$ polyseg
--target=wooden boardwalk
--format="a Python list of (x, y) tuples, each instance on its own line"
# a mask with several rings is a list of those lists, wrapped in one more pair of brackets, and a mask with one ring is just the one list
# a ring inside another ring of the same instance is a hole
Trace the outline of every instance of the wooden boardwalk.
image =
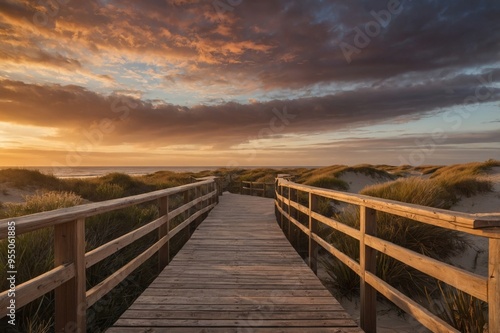
[(220, 198), (220, 204), (216, 206), (179, 253), (148, 288), (107, 332), (112, 333), (143, 332), (207, 332), (363, 332), (325, 288), (288, 242), (275, 220), (273, 200), (264, 198), (226, 194)]

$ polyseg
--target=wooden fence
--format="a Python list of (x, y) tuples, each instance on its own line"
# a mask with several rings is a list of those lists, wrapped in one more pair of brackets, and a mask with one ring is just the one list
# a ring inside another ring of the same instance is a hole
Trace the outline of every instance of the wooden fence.
[(240, 181), (237, 189), (239, 192), (239, 194), (246, 195), (274, 198), (274, 188), (275, 184), (273, 183), (258, 182), (246, 181)]
[[(169, 263), (169, 241), (182, 230), (207, 213), (218, 203), (218, 196), (221, 190), (215, 177), (208, 177), (200, 182), (134, 196), (51, 211), (10, 219), (0, 220), (0, 240), (7, 239), (9, 222), (15, 221), (15, 236), (45, 228), (54, 228), (54, 269), (16, 286), (15, 304), (18, 309), (49, 292), (55, 289), (55, 332), (86, 332), (86, 310), (108, 293), (128, 276), (132, 272), (157, 252), (160, 271)], [(157, 219), (101, 246), (85, 253), (85, 218), (152, 201), (158, 201), (160, 215)], [(158, 241), (103, 281), (89, 290), (86, 290), (86, 269), (105, 259), (155, 230), (158, 232)], [(8, 290), (0, 293), (0, 318), (6, 317), (10, 300)], [(170, 220), (184, 213), (189, 216), (174, 228), (170, 229)], [(172, 209), (171, 198), (175, 195), (182, 195), (183, 199), (179, 207)]]
[[(377, 252), (387, 255), (409, 266), (488, 303), (489, 311), (489, 332), (500, 332), (500, 214), (468, 214), (420, 206), (366, 196), (306, 186), (289, 181), (281, 175), (276, 179), (276, 208), (279, 213), (279, 222), (282, 228), (287, 224), (289, 234), (293, 224), (309, 238), (308, 256), (311, 269), (317, 272), (317, 250), (319, 245), (360, 276), (361, 308), (360, 326), (368, 333), (376, 332), (376, 303), (377, 291), (433, 332), (459, 332), (446, 322), (380, 278), (376, 274), (376, 262)], [(412, 251), (380, 238), (376, 236), (377, 223), (376, 216), (377, 212), (382, 212), (411, 219), (417, 222), (488, 238), (489, 242), (489, 272), (486, 278)], [(319, 213), (317, 208), (318, 198), (325, 198), (358, 206), (360, 210), (360, 229), (353, 228)], [(319, 222), (359, 241), (360, 246), (359, 261), (350, 257), (333, 246), (317, 234)], [(302, 224), (297, 216), (301, 213), (308, 217), (308, 223)]]

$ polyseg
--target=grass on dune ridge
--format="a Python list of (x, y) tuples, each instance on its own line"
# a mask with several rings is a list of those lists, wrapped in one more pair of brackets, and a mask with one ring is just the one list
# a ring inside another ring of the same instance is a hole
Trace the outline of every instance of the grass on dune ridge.
[[(451, 166), (399, 167), (360, 165), (351, 167), (340, 165), (313, 169), (301, 168), (222, 169), (197, 173), (178, 173), (162, 171), (142, 176), (130, 176), (125, 174), (113, 173), (100, 177), (83, 179), (61, 179), (35, 171), (19, 169), (0, 170), (0, 185), (38, 191), (34, 195), (25, 197), (25, 203), (18, 204), (0, 203), (0, 218), (8, 218), (85, 203), (113, 199), (194, 182), (196, 178), (212, 175), (222, 176), (229, 182), (247, 181), (274, 182), (275, 176), (281, 173), (292, 174), (297, 182), (320, 187), (338, 190), (347, 190), (349, 185), (341, 179), (345, 172), (358, 173), (389, 181), (365, 189), (360, 193), (374, 196), (440, 208), (449, 208), (462, 197), (490, 190), (492, 184), (477, 177), (494, 167), (500, 166), (500, 161), (492, 161)], [(381, 214), (379, 235), (401, 245), (443, 260), (467, 247), (466, 240), (455, 234), (442, 234), (426, 225), (422, 227), (403, 219), (397, 219)], [(86, 223), (86, 251), (91, 250), (158, 217), (158, 206), (145, 204), (89, 218)], [(152, 259), (136, 270), (126, 282), (116, 288), (122, 297), (107, 298), (89, 310), (93, 317), (88, 327), (94, 332), (102, 332), (117, 319), (117, 314), (126, 309), (157, 274), (156, 257)], [(24, 281), (53, 268), (53, 235), (51, 229), (45, 229), (19, 236), (17, 241), (19, 270), (18, 279)], [(401, 289), (420, 294), (434, 285), (428, 278), (399, 265), (388, 257), (381, 256), (377, 263), (380, 275)], [(18, 315), (22, 323), (19, 332), (52, 332), (53, 292), (24, 307)], [(141, 244), (134, 244), (122, 250), (116, 255), (88, 269), (88, 287), (93, 286), (141, 252), (156, 240), (156, 234), (147, 235)], [(355, 290), (357, 286), (357, 276), (340, 265), (329, 263), (328, 270), (339, 290)], [(342, 222), (355, 227), (359, 226), (359, 217), (356, 211), (333, 212), (329, 203), (324, 201), (321, 208), (327, 216), (335, 215)], [(359, 244), (339, 235), (331, 234), (329, 241), (354, 258), (359, 257)], [(430, 175), (430, 179), (412, 178), (403, 178), (399, 176), (416, 173)], [(5, 262), (6, 242), (0, 240), (0, 261)], [(186, 236), (181, 233), (175, 241), (176, 247), (180, 248)], [(4, 272), (0, 270), (0, 287), (6, 290)], [(458, 294), (457, 299), (463, 299), (463, 295)], [(451, 296), (456, 294), (445, 289)]]
[[(113, 199), (194, 182), (193, 174), (187, 173), (178, 174), (167, 172), (159, 172), (154, 174), (136, 177), (118, 173), (112, 173), (101, 177), (81, 179), (61, 179), (35, 171), (18, 169), (0, 170), (0, 184), (36, 191), (36, 194), (25, 196), (25, 203), (5, 203), (0, 206), (0, 218), (11, 218), (61, 208), (70, 207), (84, 203)], [(152, 282), (157, 273), (157, 260), (155, 255), (131, 274), (127, 280), (114, 289), (119, 291), (119, 297), (105, 297), (88, 310), (88, 331), (101, 332), (114, 323), (118, 315), (128, 308), (136, 297)], [(86, 222), (86, 252), (98, 247), (157, 218), (159, 211), (156, 204), (143, 204), (88, 218)], [(53, 228), (47, 228), (16, 236), (16, 261), (18, 265), (17, 284), (24, 282), (53, 268), (54, 263), (53, 242)], [(17, 319), (20, 324), (17, 328), (18, 332), (53, 332), (54, 294), (51, 292), (27, 305), (17, 312)], [(87, 288), (93, 287), (146, 249), (158, 239), (156, 233), (152, 233), (130, 245), (109, 258), (87, 269)], [(187, 232), (180, 232), (171, 242), (171, 250), (174, 254), (186, 240)], [(0, 262), (7, 262), (7, 240), (0, 240)], [(0, 287), (2, 291), (7, 289), (6, 270), (0, 270)], [(173, 197), (171, 205), (179, 205), (182, 199)], [(0, 332), (7, 328), (6, 323), (0, 321)], [(176, 227), (177, 220), (172, 220), (172, 227)]]
[[(437, 168), (429, 179), (418, 177), (401, 178), (391, 182), (369, 186), (362, 190), (360, 194), (436, 208), (449, 209), (463, 197), (467, 197), (492, 190), (492, 183), (479, 177), (492, 168), (500, 165), (497, 161), (486, 161), (488, 162)], [(436, 303), (435, 299), (441, 299), (438, 314), (446, 321), (465, 332), (483, 332), (485, 320), (485, 303), (449, 286), (444, 287), (428, 276), (415, 270), (384, 254), (378, 254), (377, 259), (377, 275), (398, 289), (413, 297), (423, 299), (425, 295), (430, 301), (429, 307)], [(414, 251), (445, 262), (451, 257), (460, 254), (469, 246), (468, 239), (465, 234), (417, 222), (401, 217), (379, 212), (377, 212), (377, 236)], [(359, 290), (359, 276), (337, 260), (323, 262), (337, 290), (348, 297)], [(333, 231), (329, 238), (330, 243), (352, 258), (359, 258), (359, 242), (339, 232)], [(359, 209), (347, 209), (337, 214), (336, 219), (352, 227), (359, 229)], [(459, 318), (474, 318), (474, 320), (464, 320)]]

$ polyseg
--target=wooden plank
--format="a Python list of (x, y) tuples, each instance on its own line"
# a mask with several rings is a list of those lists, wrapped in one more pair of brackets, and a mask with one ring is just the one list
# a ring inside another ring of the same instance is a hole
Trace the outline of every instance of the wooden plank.
[(151, 296), (145, 296), (141, 295), (134, 303), (141, 304), (203, 304), (205, 305), (220, 304), (236, 305), (241, 304), (338, 304), (338, 301), (331, 296), (317, 297), (301, 296), (303, 297), (281, 296), (274, 296), (268, 293), (268, 296), (251, 296), (241, 297), (238, 295), (234, 296), (202, 297), (195, 297), (177, 296), (173, 297)]
[(241, 304), (236, 306), (224, 304), (215, 304), (210, 306), (209, 308), (205, 305), (181, 304), (159, 304), (155, 305), (145, 304), (132, 304), (128, 311), (133, 310), (161, 311), (165, 312), (186, 311), (215, 311), (224, 313), (225, 312), (242, 312), (269, 311), (271, 310), (277, 313), (284, 312), (305, 312), (303, 313), (312, 312), (312, 313), (319, 312), (328, 312), (343, 311), (341, 304), (274, 304), (270, 305), (250, 304)]
[(454, 332), (458, 333), (459, 331), (454, 328), (437, 316), (413, 300), (371, 273), (367, 272), (366, 271), (365, 278), (368, 283), (373, 286), (382, 294), (401, 309), (410, 315), (433, 332), (440, 332), (445, 333)]
[(56, 267), (63, 265), (74, 264), (74, 277), (70, 279), (66, 282), (55, 288), (55, 332), (65, 332), (76, 329), (83, 332), (86, 330), (86, 311), (87, 307), (86, 298), (85, 241), (85, 219), (79, 219), (62, 224), (56, 225), (54, 232), (54, 263)]
[(89, 307), (96, 303), (100, 299), (109, 292), (120, 283), (132, 272), (136, 269), (147, 260), (161, 248), (170, 239), (171, 235), (166, 235), (161, 239), (141, 254), (119, 269), (103, 281), (98, 284), (92, 288), (87, 292), (87, 302)]
[[(473, 234), (485, 236), (485, 237), (500, 238), (500, 234), (494, 227), (500, 227), (500, 214), (472, 214), (457, 212), (450, 212), (449, 210), (433, 208), (412, 204), (404, 203), (392, 200), (377, 198), (369, 196), (319, 188), (295, 183), (283, 179), (279, 179), (278, 184), (294, 189), (312, 193), (316, 195), (355, 205), (362, 206), (380, 211), (414, 219), (414, 220), (435, 225), (454, 230), (459, 230)], [(477, 228), (487, 228), (491, 228), (491, 230), (485, 229), (482, 230)]]
[[(195, 311), (174, 311), (154, 310), (148, 309), (146, 310), (128, 310), (122, 315), (121, 319), (132, 319), (136, 318), (149, 319), (191, 319), (195, 318), (201, 320), (223, 320), (221, 319), (232, 320), (247, 319), (250, 314), (239, 311), (217, 311), (208, 309)], [(283, 320), (314, 320), (337, 319), (345, 319), (349, 317), (340, 306), (338, 311), (309, 311), (305, 312), (291, 311), (282, 311), (272, 315), (274, 319)], [(251, 314), (258, 314), (271, 315), (270, 311), (274, 311), (273, 309), (269, 309), (269, 311), (260, 311), (258, 310), (249, 313)]]
[(319, 247), (312, 237), (312, 235), (318, 233), (318, 227), (317, 223), (312, 216), (312, 212), (317, 209), (318, 201), (317, 197), (310, 193), (309, 194), (309, 207), (308, 212), (309, 224), (308, 247), (308, 252), (309, 256), (308, 260), (309, 262), (309, 266), (313, 272), (317, 275), (318, 264), (318, 260), (317, 256)]
[[(166, 196), (159, 199), (159, 215), (166, 221), (158, 227), (158, 240), (168, 236), (170, 229), (170, 220), (169, 207), (170, 197)], [(170, 262), (170, 244), (168, 240), (158, 251), (158, 265), (159, 271), (163, 270)]]
[(367, 207), (361, 206), (360, 209), (360, 232), (362, 236), (360, 240), (360, 268), (361, 272), (360, 281), (360, 327), (367, 333), (376, 333), (377, 329), (376, 321), (377, 322), (376, 308), (377, 306), (377, 293), (375, 288), (366, 282), (366, 274), (369, 273), (376, 274), (376, 263), (377, 251), (365, 244), (365, 237), (368, 235), (375, 235), (377, 230), (376, 217), (376, 211)]
[(220, 204), (212, 210), (207, 219), (200, 225), (191, 238), (159, 276), (120, 318), (109, 332), (126, 332), (130, 330), (145, 328), (149, 331), (164, 330), (170, 332), (183, 329), (187, 332), (231, 331), (238, 332), (261, 330), (265, 332), (362, 332), (355, 323), (325, 288), (306, 264), (287, 241), (275, 221), (273, 200), (254, 196), (242, 196), (227, 194), (220, 200)]
[(91, 251), (87, 252), (85, 256), (86, 262), (86, 268), (90, 267), (101, 261), (144, 236), (153, 231), (162, 225), (167, 221), (167, 216), (163, 216), (143, 226), (128, 233), (105, 244)]
[(232, 280), (228, 279), (220, 281), (197, 281), (193, 278), (184, 280), (180, 278), (176, 280), (154, 282), (148, 287), (152, 289), (205, 289), (221, 289), (225, 288), (244, 289), (263, 289), (259, 286), (273, 288), (276, 290), (294, 290), (294, 284), (300, 283), (303, 284), (311, 284), (303, 290), (323, 290), (324, 288), (322, 284), (315, 284), (313, 280), (296, 279), (294, 280), (285, 279), (277, 280), (272, 280), (244, 279)]
[[(197, 183), (189, 184), (167, 189), (146, 193), (128, 197), (70, 207), (15, 218), (16, 224), (16, 235), (18, 235), (63, 223), (80, 219), (143, 203), (153, 201), (165, 196), (184, 192), (186, 190), (195, 188), (202, 185), (211, 183), (215, 180), (207, 180)], [(7, 234), (7, 223), (13, 219), (2, 219), (0, 222), (0, 239), (6, 238)]]
[[(75, 276), (75, 267), (74, 263), (65, 265), (61, 265), (35, 278), (16, 286), (16, 308), (21, 308), (27, 304), (60, 286), (71, 279)], [(8, 296), (9, 290), (0, 293), (0, 318), (1, 318), (7, 315), (7, 307), (11, 298)]]
[(312, 237), (317, 243), (327, 251), (346, 265), (357, 274), (361, 276), (361, 269), (359, 263), (342, 252), (332, 245), (325, 241), (320, 237), (319, 236), (314, 234)]
[(489, 264), (488, 279), (489, 323), (489, 332), (500, 332), (500, 315), (499, 317), (500, 309), (500, 240), (496, 239), (489, 239), (489, 258), (488, 260)]
[[(246, 326), (234, 327), (205, 327), (201, 326), (197, 327), (196, 326), (186, 327), (156, 327), (152, 328), (147, 326), (129, 327), (115, 327), (111, 328), (106, 332), (113, 333), (194, 333), (240, 333), (244, 332), (259, 333), (304, 333), (306, 332), (303, 327), (287, 327), (282, 329), (273, 327), (258, 327), (252, 325), (252, 321), (250, 321)], [(340, 329), (337, 327), (307, 327), (307, 333), (364, 333), (360, 328), (352, 327), (343, 327)]]
[(475, 297), (486, 302), (488, 301), (488, 283), (487, 278), (481, 276), (439, 261), (399, 246), (390, 242), (380, 239), (374, 237), (366, 236), (366, 244), (373, 248), (402, 262), (420, 271), (444, 282)]
[[(243, 327), (248, 324), (249, 321), (254, 320), (249, 315), (246, 319), (224, 320), (207, 320), (195, 318), (193, 319), (144, 319), (140, 318), (128, 319), (120, 319), (116, 322), (116, 326), (136, 326), (159, 327), (225, 327), (229, 326), (238, 327)], [(339, 328), (344, 327), (354, 327), (352, 320), (343, 318), (335, 319), (305, 320), (298, 320), (260, 319), (259, 317), (259, 326), (290, 327), (303, 327), (306, 332), (308, 327), (335, 327)]]
[[(270, 294), (268, 290), (260, 290), (257, 285), (252, 289), (242, 289), (234, 287), (230, 289), (224, 288), (204, 290), (196, 289), (182, 289), (164, 288), (160, 289), (154, 288), (149, 288), (141, 294), (144, 296), (193, 297), (230, 297), (235, 295), (239, 297), (265, 297)], [(272, 292), (273, 297), (331, 297), (331, 295), (326, 289), (314, 290), (296, 290), (283, 290), (277, 289)]]

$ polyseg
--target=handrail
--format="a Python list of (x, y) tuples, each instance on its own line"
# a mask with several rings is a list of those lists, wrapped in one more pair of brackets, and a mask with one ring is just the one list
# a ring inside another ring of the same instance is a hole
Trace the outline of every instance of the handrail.
[(256, 182), (250, 181), (240, 181), (238, 186), (239, 194), (246, 195), (268, 197), (274, 197), (270, 193), (274, 194), (274, 189), (275, 183)]
[[(280, 176), (276, 180), (275, 193), (276, 197), (275, 204), (280, 216), (279, 222), (282, 229), (287, 221), (289, 237), (292, 224), (309, 237), (309, 264), (312, 270), (317, 272), (317, 247), (321, 247), (345, 264), (359, 276), (361, 281), (361, 328), (368, 333), (376, 332), (376, 297), (378, 291), (433, 332), (459, 332), (444, 321), (375, 275), (377, 251), (387, 255), (411, 267), (450, 285), (488, 303), (489, 307), (489, 332), (500, 332), (500, 257), (500, 213), (488, 214), (469, 214), (399, 202), (356, 194), (318, 188), (295, 183)], [(376, 237), (376, 212), (383, 212), (411, 219), (418, 222), (489, 238), (489, 271), (487, 278), (436, 260)], [(314, 211), (319, 198), (326, 198), (358, 206), (360, 210), (360, 230), (356, 229)], [(360, 244), (359, 262), (336, 248), (317, 234), (317, 223), (321, 223), (358, 240)], [(291, 208), (308, 216), (310, 225), (304, 225), (292, 216)], [(307, 206), (300, 203), (298, 199), (299, 191), (309, 196)]]
[[(50, 291), (55, 290), (55, 332), (69, 331), (86, 332), (86, 310), (120, 283), (131, 273), (154, 254), (158, 253), (160, 271), (169, 263), (169, 242), (175, 235), (198, 219), (218, 204), (218, 197), (221, 193), (220, 181), (215, 177), (206, 177), (199, 182), (133, 196), (50, 211), (9, 219), (0, 219), (0, 240), (8, 238), (9, 222), (15, 221), (15, 236), (41, 229), (54, 227), (54, 256), (55, 268), (16, 287), (17, 291), (15, 302), (16, 310)], [(97, 248), (85, 253), (85, 218), (156, 200), (159, 202), (160, 212), (159, 218)], [(158, 230), (158, 241), (90, 290), (86, 290), (86, 269), (145, 236), (154, 230)], [(6, 316), (10, 302), (9, 289), (0, 293), (0, 319)], [(184, 193), (184, 202), (180, 207), (170, 211), (169, 202), (171, 195)], [(170, 221), (181, 214), (191, 211), (194, 206), (197, 210), (174, 228), (170, 230)], [(191, 189), (197, 193), (194, 198), (190, 199), (188, 193)]]

